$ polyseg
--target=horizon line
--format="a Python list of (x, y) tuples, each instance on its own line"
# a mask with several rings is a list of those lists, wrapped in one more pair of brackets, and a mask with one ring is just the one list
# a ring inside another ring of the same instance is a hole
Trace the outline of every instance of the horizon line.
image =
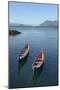
[(15, 22), (9, 22), (9, 24), (15, 24), (26, 25), (31, 25), (29, 26), (33, 25), (31, 26), (37, 26), (45, 22), (46, 21), (57, 21), (58, 22), (60, 20), (46, 20), (41, 23), (39, 24), (34, 25), (36, 24), (28, 24), (27, 22), (27, 24)]

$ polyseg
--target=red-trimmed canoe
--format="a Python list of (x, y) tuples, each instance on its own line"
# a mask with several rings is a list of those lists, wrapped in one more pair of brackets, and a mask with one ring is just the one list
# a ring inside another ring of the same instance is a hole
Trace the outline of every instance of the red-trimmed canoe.
[(39, 54), (36, 56), (32, 65), (32, 69), (37, 69), (41, 67), (44, 62), (44, 52), (43, 48), (42, 48)]

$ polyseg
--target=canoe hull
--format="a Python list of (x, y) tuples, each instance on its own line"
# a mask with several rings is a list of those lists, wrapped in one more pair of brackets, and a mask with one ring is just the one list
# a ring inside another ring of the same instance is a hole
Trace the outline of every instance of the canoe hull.
[(32, 65), (32, 69), (34, 69), (32, 70), (40, 68), (43, 64), (44, 62), (44, 53), (42, 48), (41, 52), (36, 56), (38, 57), (35, 57), (35, 59)]
[(19, 60), (24, 60), (22, 59), (26, 58), (29, 53), (29, 44), (26, 50), (25, 53), (24, 52), (22, 56), (20, 53), (19, 57)]

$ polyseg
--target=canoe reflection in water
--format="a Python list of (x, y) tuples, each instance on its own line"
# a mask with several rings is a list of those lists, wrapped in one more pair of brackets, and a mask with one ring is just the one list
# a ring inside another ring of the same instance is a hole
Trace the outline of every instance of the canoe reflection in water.
[(20, 71), (23, 67), (27, 60), (29, 55), (29, 52), (28, 55), (23, 59), (18, 61), (18, 71)]
[(35, 84), (37, 80), (42, 72), (44, 64), (44, 62), (41, 67), (37, 69), (34, 70), (32, 76), (32, 80), (34, 84)]

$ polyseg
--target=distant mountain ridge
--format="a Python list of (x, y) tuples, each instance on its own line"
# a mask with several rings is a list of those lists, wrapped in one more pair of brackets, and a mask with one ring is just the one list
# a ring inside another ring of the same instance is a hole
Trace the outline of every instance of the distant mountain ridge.
[(58, 21), (49, 21), (47, 20), (40, 24), (41, 27), (57, 27), (58, 25)]
[(45, 21), (39, 25), (38, 26), (28, 25), (22, 24), (10, 23), (9, 26), (13, 26), (20, 27), (58, 27), (58, 21), (51, 21), (47, 20)]
[(10, 22), (9, 26), (13, 26), (20, 27), (34, 27), (31, 25), (21, 24), (11, 23)]

